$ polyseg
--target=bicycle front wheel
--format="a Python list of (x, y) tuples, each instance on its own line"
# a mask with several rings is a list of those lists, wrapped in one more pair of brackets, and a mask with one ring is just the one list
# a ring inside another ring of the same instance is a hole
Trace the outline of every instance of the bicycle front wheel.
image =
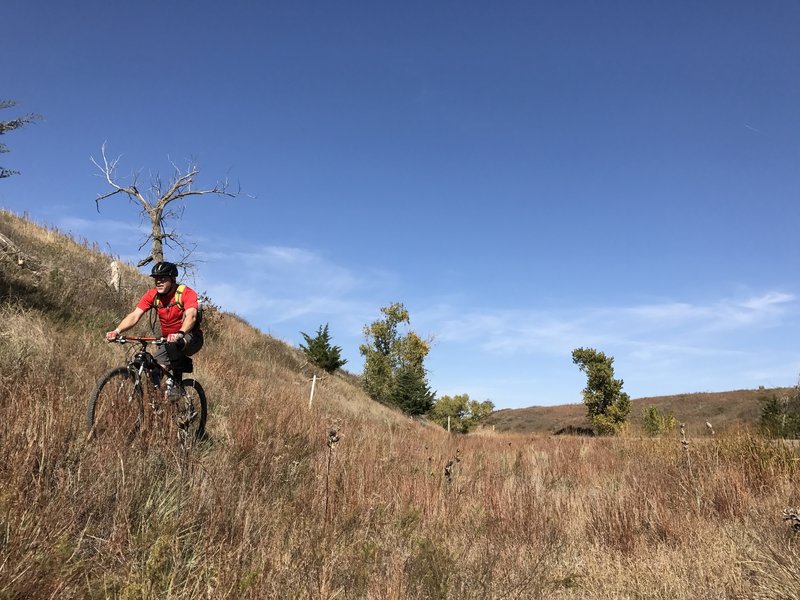
[(86, 424), (90, 439), (101, 437), (130, 442), (141, 428), (143, 417), (143, 394), (141, 386), (136, 381), (135, 373), (126, 367), (120, 367), (109, 370), (98, 381), (90, 397), (86, 417)]
[(185, 433), (188, 440), (199, 440), (204, 439), (207, 416), (207, 402), (205, 393), (200, 383), (193, 379), (184, 379), (182, 383), (181, 404), (178, 408), (178, 424), (180, 429)]

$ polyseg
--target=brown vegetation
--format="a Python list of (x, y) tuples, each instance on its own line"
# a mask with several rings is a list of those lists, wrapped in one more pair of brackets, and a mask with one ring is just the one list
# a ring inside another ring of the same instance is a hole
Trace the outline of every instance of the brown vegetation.
[[(661, 413), (674, 415), (678, 422), (686, 423), (688, 433), (697, 436), (711, 435), (711, 430), (706, 426), (707, 422), (712, 424), (714, 433), (727, 433), (756, 430), (762, 405), (759, 401), (773, 395), (779, 396), (795, 393), (793, 387), (764, 389), (693, 393), (635, 399), (631, 401), (632, 407), (628, 425), (629, 433), (642, 434), (643, 414), (649, 406), (656, 406)], [(590, 427), (586, 414), (586, 407), (581, 403), (543, 407), (536, 406), (519, 409), (506, 409), (497, 411), (484, 421), (484, 427), (493, 428), (499, 432), (545, 434), (555, 434), (562, 430), (571, 430)]]
[(797, 463), (792, 449), (748, 435), (717, 435), (714, 439), (689, 437), (686, 449), (675, 439), (549, 437), (483, 433), (453, 437), (369, 401), (347, 375), (325, 378), (308, 408), (308, 378), (300, 352), (258, 332), (234, 315), (210, 312), (206, 320), (208, 343), (194, 364), (210, 398), (209, 441), (193, 450), (185, 466), (170, 439), (115, 446), (86, 440), (83, 419), (87, 396), (96, 378), (106, 367), (123, 363), (122, 349), (104, 344), (102, 334), (131, 304), (147, 282), (127, 268), (120, 295), (103, 286), (108, 259), (65, 237), (0, 212), (0, 232), (43, 265), (37, 274), (0, 259), (0, 556), (0, 598), (758, 598), (798, 598), (800, 575), (797, 534), (781, 519), (785, 508), (799, 503), (794, 491)]

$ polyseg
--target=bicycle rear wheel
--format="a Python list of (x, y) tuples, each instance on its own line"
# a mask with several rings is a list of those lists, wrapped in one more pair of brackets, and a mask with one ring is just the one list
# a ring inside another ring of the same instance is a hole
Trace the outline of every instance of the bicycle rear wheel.
[(90, 397), (86, 417), (86, 424), (90, 439), (101, 437), (130, 442), (141, 428), (143, 417), (143, 394), (141, 386), (136, 383), (135, 374), (126, 367), (118, 367), (108, 371), (99, 379)]
[(207, 418), (207, 402), (205, 393), (200, 383), (193, 379), (183, 379), (182, 384), (182, 390), (177, 416), (179, 429), (190, 443), (194, 440), (201, 440), (205, 438), (205, 430)]

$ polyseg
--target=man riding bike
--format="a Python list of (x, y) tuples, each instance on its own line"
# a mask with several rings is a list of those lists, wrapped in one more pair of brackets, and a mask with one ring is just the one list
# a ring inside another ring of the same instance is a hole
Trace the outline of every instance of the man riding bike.
[(183, 357), (193, 355), (199, 351), (203, 344), (203, 335), (199, 326), (197, 293), (186, 285), (177, 285), (178, 267), (172, 262), (158, 262), (153, 266), (150, 276), (154, 279), (155, 287), (148, 290), (131, 313), (124, 317), (115, 329), (106, 333), (106, 340), (110, 342), (115, 341), (120, 334), (135, 326), (146, 312), (155, 307), (160, 322), (162, 335), (166, 340), (153, 355), (165, 373), (181, 364)]

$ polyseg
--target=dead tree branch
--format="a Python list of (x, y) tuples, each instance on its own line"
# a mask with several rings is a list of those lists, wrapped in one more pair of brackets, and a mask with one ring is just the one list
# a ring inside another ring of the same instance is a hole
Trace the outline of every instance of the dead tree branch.
[(41, 261), (36, 257), (22, 252), (14, 243), (10, 238), (0, 234), (0, 259), (9, 259), (19, 267), (30, 271), (37, 275), (41, 269)]
[(195, 196), (214, 195), (235, 198), (241, 194), (241, 187), (232, 192), (227, 177), (210, 188), (194, 188), (195, 180), (200, 172), (196, 163), (191, 160), (185, 170), (180, 169), (175, 163), (171, 161), (174, 171), (166, 186), (158, 174), (154, 176), (147, 190), (141, 191), (138, 184), (140, 173), (133, 173), (130, 177), (130, 184), (124, 185), (116, 172), (121, 157), (109, 159), (106, 153), (106, 143), (101, 146), (101, 162), (91, 158), (93, 164), (97, 167), (111, 189), (105, 193), (99, 194), (95, 201), (98, 212), (102, 201), (119, 194), (127, 196), (130, 201), (140, 206), (140, 215), (150, 221), (150, 231), (139, 248), (144, 248), (148, 243), (152, 243), (150, 255), (139, 262), (140, 266), (152, 261), (160, 262), (164, 260), (163, 247), (178, 248), (182, 254), (181, 258), (175, 262), (191, 267), (192, 263), (187, 260), (196, 246), (185, 243), (182, 235), (175, 230), (174, 223), (181, 220), (185, 206), (180, 206), (176, 211), (170, 204)]

